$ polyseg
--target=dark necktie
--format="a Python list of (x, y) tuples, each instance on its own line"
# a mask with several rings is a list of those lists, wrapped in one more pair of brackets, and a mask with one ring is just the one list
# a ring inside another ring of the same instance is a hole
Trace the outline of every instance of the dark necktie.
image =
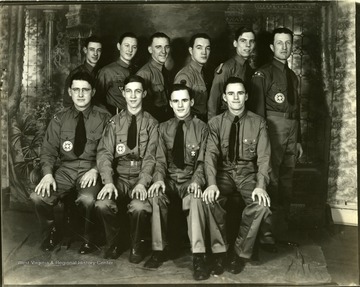
[(288, 101), (292, 106), (294, 103), (294, 91), (293, 82), (291, 76), (291, 71), (286, 62), (285, 67), (286, 71), (287, 85), (287, 93)]
[(172, 148), (173, 161), (176, 166), (181, 169), (183, 169), (185, 165), (184, 162), (184, 136), (183, 127), (184, 121), (180, 120), (178, 124), (176, 134), (174, 139), (173, 150)]
[(237, 123), (239, 119), (239, 117), (237, 116), (235, 116), (234, 120), (231, 126), (229, 138), (229, 159), (232, 163), (233, 162), (235, 161), (238, 154), (238, 149), (239, 144), (237, 144)]
[(78, 120), (75, 132), (74, 148), (74, 152), (77, 157), (79, 157), (83, 152), (87, 141), (86, 132), (83, 114), (82, 112), (79, 112), (78, 116)]
[(127, 139), (127, 144), (130, 149), (133, 149), (136, 145), (137, 130), (136, 117), (135, 115), (132, 115), (131, 120), (130, 127), (129, 125)]
[(169, 89), (170, 88), (169, 77), (167, 69), (166, 69), (164, 65), (162, 68), (162, 73), (164, 81), (164, 87), (166, 94), (167, 95), (168, 95)]

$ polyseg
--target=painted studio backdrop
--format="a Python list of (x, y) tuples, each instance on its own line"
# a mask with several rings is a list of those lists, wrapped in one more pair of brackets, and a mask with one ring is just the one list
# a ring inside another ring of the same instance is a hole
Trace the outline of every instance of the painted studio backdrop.
[(118, 58), (116, 43), (122, 33), (131, 31), (139, 36), (139, 49), (135, 59), (136, 67), (141, 67), (147, 60), (147, 38), (156, 31), (166, 32), (171, 38), (171, 58), (167, 65), (174, 74), (187, 62), (187, 43), (191, 35), (200, 32), (208, 33), (213, 40), (210, 58), (206, 68), (210, 82), (217, 65), (232, 56), (233, 50), (232, 43), (234, 30), (244, 25), (252, 27), (257, 34), (257, 52), (254, 58), (257, 66), (261, 65), (271, 57), (268, 41), (269, 32), (278, 26), (286, 26), (294, 31), (294, 49), (289, 63), (300, 79), (302, 140), (305, 154), (298, 163), (295, 176), (293, 204), (302, 210), (301, 224), (322, 224), (325, 219), (326, 203), (332, 207), (343, 206), (353, 206), (356, 210), (357, 198), (355, 56), (355, 3), (339, 2), (292, 3), (288, 1), (275, 3), (261, 2), (234, 3), (228, 2), (207, 3), (195, 2), (180, 4), (112, 4), (86, 3), (78, 5), (1, 5), (0, 13), (1, 98), (1, 136), (2, 172), (1, 183), (3, 207), (27, 209), (32, 208), (29, 197), (36, 180), (33, 170), (38, 168), (39, 155), (43, 134), (52, 115), (62, 108), (62, 96), (65, 79), (69, 72), (84, 61), (81, 49), (82, 40), (94, 33), (104, 38), (103, 51), (100, 66), (104, 65)]

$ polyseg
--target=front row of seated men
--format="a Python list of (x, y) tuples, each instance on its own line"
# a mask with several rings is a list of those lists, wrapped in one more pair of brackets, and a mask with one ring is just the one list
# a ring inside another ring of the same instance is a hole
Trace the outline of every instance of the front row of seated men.
[[(270, 162), (270, 146), (265, 119), (245, 109), (245, 102), (248, 96), (244, 83), (240, 78), (232, 77), (226, 82), (223, 97), (228, 105), (228, 110), (212, 119), (206, 124), (190, 113), (194, 100), (189, 89), (184, 84), (174, 84), (169, 101), (175, 117), (159, 125), (151, 115), (142, 109), (142, 102), (147, 93), (143, 78), (137, 75), (126, 77), (123, 93), (128, 108), (111, 118), (108, 112), (91, 104), (91, 99), (95, 92), (93, 80), (87, 73), (79, 72), (72, 76), (68, 91), (74, 105), (56, 114), (49, 124), (44, 140), (41, 155), (43, 177), (31, 195), (42, 228), (43, 240), (41, 248), (47, 251), (53, 250), (59, 241), (59, 234), (55, 226), (53, 208), (65, 195), (76, 190), (77, 194), (76, 204), (80, 208), (85, 224), (83, 237), (84, 241), (79, 250), (82, 255), (96, 250), (94, 242), (94, 217), (100, 218), (105, 230), (107, 245), (104, 258), (117, 259), (124, 250), (125, 238), (124, 216), (129, 213), (131, 246), (129, 261), (137, 264), (144, 259), (147, 231), (151, 225), (152, 254), (144, 267), (157, 268), (168, 259), (168, 214), (175, 201), (181, 201), (183, 210), (187, 213), (187, 228), (193, 256), (193, 275), (196, 280), (209, 279), (210, 273), (220, 275), (226, 270), (237, 275), (243, 269), (245, 261), (251, 257), (259, 229), (260, 243), (273, 244), (272, 238), (267, 235), (267, 241), (261, 241), (264, 234), (268, 234), (265, 223), (270, 214), (270, 200), (265, 188), (269, 182)], [(241, 215), (241, 223), (233, 250), (229, 250), (226, 234), (226, 219), (225, 202), (240, 194), (246, 206)], [(213, 259), (210, 267), (206, 253), (205, 228), (209, 230), (209, 240)], [(54, 167), (57, 159), (62, 163), (55, 171)]]

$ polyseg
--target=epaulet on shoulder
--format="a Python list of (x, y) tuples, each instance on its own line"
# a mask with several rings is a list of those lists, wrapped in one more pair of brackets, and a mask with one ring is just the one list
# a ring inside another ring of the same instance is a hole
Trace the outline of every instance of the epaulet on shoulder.
[(98, 111), (98, 112), (106, 114), (110, 114), (107, 110), (101, 107), (94, 105), (93, 108), (93, 110)]
[(253, 75), (253, 77), (260, 77), (264, 78), (265, 76), (263, 72), (261, 71), (256, 71)]
[(247, 114), (252, 117), (255, 118), (256, 118), (262, 121), (265, 121), (265, 119), (261, 116), (251, 111), (247, 110)]
[(224, 64), (225, 63), (221, 63), (217, 69), (216, 68), (216, 73), (219, 74), (223, 73), (222, 72), (222, 68)]

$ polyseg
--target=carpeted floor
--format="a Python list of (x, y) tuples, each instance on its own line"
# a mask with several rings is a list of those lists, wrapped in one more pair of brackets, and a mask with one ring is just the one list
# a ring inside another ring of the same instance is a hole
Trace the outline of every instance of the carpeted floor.
[(143, 262), (137, 265), (132, 264), (128, 262), (129, 251), (124, 252), (118, 260), (106, 260), (102, 258), (103, 252), (99, 250), (89, 255), (79, 255), (77, 251), (81, 242), (73, 242), (68, 250), (65, 246), (61, 246), (53, 252), (45, 253), (39, 249), (39, 240), (37, 220), (33, 213), (25, 213), (8, 211), (3, 213), (3, 244), (3, 272), (4, 284), (119, 284), (169, 284), (179, 283), (184, 284), (205, 283), (210, 284), (214, 283), (223, 284), (231, 283), (293, 285), (310, 285), (327, 284), (331, 282), (331, 278), (328, 272), (326, 262), (321, 247), (315, 244), (305, 231), (295, 231), (290, 235), (301, 245), (297, 247), (279, 245), (279, 252), (275, 254), (268, 253), (264, 251), (260, 251), (260, 261), (256, 263), (248, 263), (243, 271), (237, 275), (226, 272), (219, 277), (212, 276), (208, 280), (199, 282), (192, 279), (192, 259), (190, 251), (185, 250), (179, 258), (165, 262), (157, 271), (147, 269), (143, 267)]

